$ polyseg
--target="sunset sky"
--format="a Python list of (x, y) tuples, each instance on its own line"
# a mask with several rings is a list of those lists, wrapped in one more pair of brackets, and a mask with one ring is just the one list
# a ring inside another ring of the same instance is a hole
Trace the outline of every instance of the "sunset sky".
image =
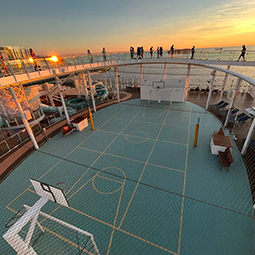
[(245, 45), (255, 45), (255, 0), (180, 0), (176, 1), (168, 0), (108, 0), (45, 0), (41, 1), (35, 0), (9, 0), (1, 2), (1, 29), (0, 46), (22, 46), (28, 48), (32, 47), (38, 54), (51, 54), (84, 53), (89, 49), (93, 52), (101, 52), (103, 46), (108, 52), (119, 51), (127, 51), (131, 45), (135, 47), (143, 45), (146, 51), (151, 46), (161, 46), (168, 50), (173, 43), (176, 48), (191, 48), (194, 44), (196, 48), (217, 47), (238, 46)]

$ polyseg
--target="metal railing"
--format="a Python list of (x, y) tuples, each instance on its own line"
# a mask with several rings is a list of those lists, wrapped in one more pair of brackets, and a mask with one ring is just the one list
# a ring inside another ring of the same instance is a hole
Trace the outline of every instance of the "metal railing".
[[(106, 61), (104, 61), (102, 54), (94, 54), (92, 63), (88, 55), (84, 54), (79, 55), (75, 55), (59, 56), (57, 62), (52, 61), (50, 58), (36, 58), (32, 64), (28, 59), (12, 60), (6, 60), (2, 61), (5, 66), (0, 73), (0, 78), (9, 76), (13, 76), (15, 81), (17, 82), (16, 75), (24, 74), (27, 79), (31, 79), (35, 76), (31, 73), (38, 72), (39, 76), (44, 76), (45, 72), (43, 71), (48, 71), (46, 75), (53, 74), (60, 72), (73, 71), (78, 69), (78, 66), (82, 66), (83, 68), (91, 66), (101, 66), (109, 62), (115, 62), (139, 59), (141, 58), (148, 59), (190, 59), (191, 55), (190, 50), (175, 50), (174, 54), (170, 54), (169, 51), (163, 51), (162, 56), (158, 56), (156, 50), (151, 57), (150, 52), (144, 52), (143, 57), (139, 56), (135, 53), (132, 59), (130, 53), (126, 52), (112, 53), (106, 53)], [(241, 51), (229, 50), (214, 50), (210, 51), (206, 50), (197, 50), (194, 55), (193, 59), (198, 60), (205, 60), (228, 61), (237, 61)], [(248, 51), (246, 54), (246, 61), (251, 62), (255, 62), (255, 51)]]

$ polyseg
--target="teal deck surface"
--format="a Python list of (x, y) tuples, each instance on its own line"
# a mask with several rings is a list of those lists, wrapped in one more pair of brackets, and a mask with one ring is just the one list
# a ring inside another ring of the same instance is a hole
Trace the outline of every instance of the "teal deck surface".
[[(254, 219), (249, 182), (243, 160), (237, 147), (232, 152), (234, 160), (228, 171), (220, 166), (218, 157), (211, 154), (209, 145), (213, 132), (219, 130), (221, 124), (216, 117), (200, 107), (189, 102), (168, 104), (149, 103), (135, 99), (105, 108), (93, 114), (95, 130), (91, 130), (90, 126), (80, 132), (76, 131), (66, 136), (59, 134), (45, 144), (21, 163), (3, 182), (0, 187), (1, 196), (0, 227), (1, 236), (6, 232), (5, 223), (25, 204), (31, 206), (40, 198), (35, 193), (28, 178), (33, 178), (55, 186), (57, 182), (66, 182), (66, 195), (71, 208), (61, 207), (50, 201), (43, 207), (42, 211), (92, 233), (101, 254), (138, 254), (211, 255), (220, 254), (251, 255), (254, 251)], [(50, 237), (46, 236), (37, 240), (38, 254), (45, 254), (41, 250), (48, 251), (54, 244)], [(1, 237), (0, 242), (0, 254), (15, 254), (14, 250)], [(197, 148), (193, 148), (195, 125), (200, 117), (199, 135)], [(57, 231), (58, 226), (40, 217), (43, 226), (52, 231)], [(59, 247), (59, 251), (48, 252), (52, 254), (68, 254)]]

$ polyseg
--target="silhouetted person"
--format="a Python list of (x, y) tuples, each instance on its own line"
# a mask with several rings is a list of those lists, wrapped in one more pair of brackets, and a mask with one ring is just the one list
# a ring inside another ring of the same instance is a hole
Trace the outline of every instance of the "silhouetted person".
[(246, 48), (244, 44), (242, 47), (242, 49), (241, 53), (237, 61), (239, 61), (242, 56), (243, 60), (244, 62), (245, 60)]
[(173, 58), (174, 49), (174, 45), (172, 45), (170, 49), (171, 58)]
[(130, 54), (132, 60), (134, 57), (134, 49), (131, 45), (130, 48)]
[(191, 50), (191, 58), (189, 59), (193, 59), (194, 57), (195, 50), (195, 46), (193, 46)]
[(142, 45), (140, 48), (141, 56), (141, 58), (143, 58), (144, 50)]
[(88, 56), (90, 60), (90, 63), (93, 63), (93, 57), (89, 49), (87, 51)]
[(34, 67), (35, 71), (41, 70), (40, 65), (37, 65), (37, 62), (35, 53), (34, 53), (32, 48), (30, 48), (30, 54), (34, 62), (35, 66)]
[(162, 45), (159, 50), (160, 57), (163, 57), (163, 50)]
[(137, 47), (137, 58), (140, 59), (141, 59), (141, 47)]
[(161, 48), (157, 47), (157, 58), (159, 58), (160, 49)]
[(105, 63), (106, 61), (106, 51), (104, 47), (103, 48), (102, 52), (103, 60)]
[(150, 51), (151, 59), (153, 56), (153, 46), (151, 46)]

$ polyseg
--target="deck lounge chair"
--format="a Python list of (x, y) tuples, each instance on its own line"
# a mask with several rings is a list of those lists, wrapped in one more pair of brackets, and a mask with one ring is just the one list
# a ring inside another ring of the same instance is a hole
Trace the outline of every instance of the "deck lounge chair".
[[(227, 110), (217, 110), (217, 113), (215, 114), (219, 115), (226, 116), (228, 112), (228, 108)], [(234, 109), (233, 107), (230, 114), (233, 115), (234, 115), (240, 110), (238, 109), (234, 107)]]
[(226, 101), (221, 101), (218, 103), (213, 105), (209, 105), (210, 108), (216, 108), (216, 110), (219, 106), (224, 104), (225, 102)]
[(245, 123), (248, 119), (252, 118), (244, 113), (242, 113), (236, 116), (230, 116), (229, 122), (233, 122), (241, 124), (239, 123)]

